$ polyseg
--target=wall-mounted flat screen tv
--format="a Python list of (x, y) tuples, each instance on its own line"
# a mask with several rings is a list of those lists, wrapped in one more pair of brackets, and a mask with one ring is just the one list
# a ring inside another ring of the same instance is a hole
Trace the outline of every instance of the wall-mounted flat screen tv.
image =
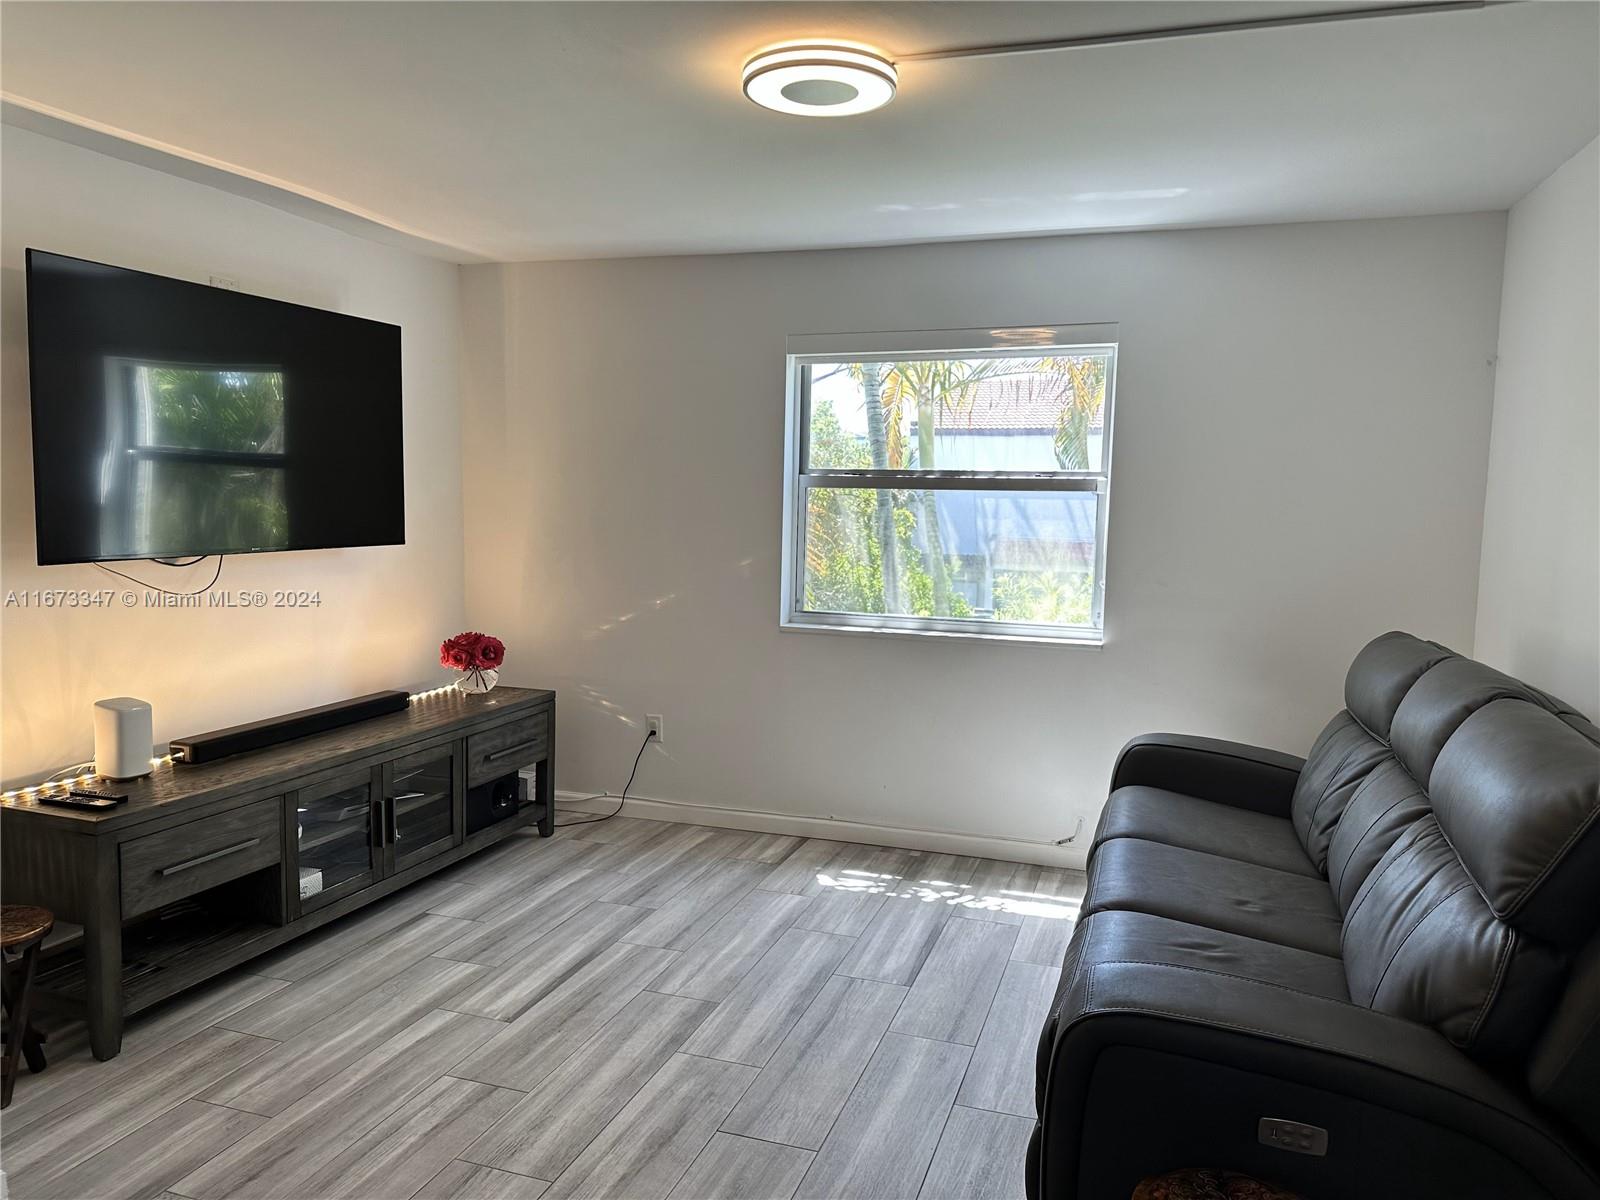
[(393, 325), (31, 249), (27, 251), (27, 297), (38, 561), (41, 565), (105, 560), (179, 557), (404, 543), (404, 510), (400, 327)]

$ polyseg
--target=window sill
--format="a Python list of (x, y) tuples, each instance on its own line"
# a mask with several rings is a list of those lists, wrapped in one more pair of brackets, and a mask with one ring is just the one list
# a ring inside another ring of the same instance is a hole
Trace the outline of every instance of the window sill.
[(780, 621), (780, 632), (876, 637), (936, 639), (955, 642), (1014, 644), (1095, 650), (1102, 649), (1105, 641), (1103, 633), (1068, 636), (1058, 636), (1026, 633), (974, 632), (928, 629), (899, 628), (886, 626), (857, 626), (810, 620), (789, 619)]

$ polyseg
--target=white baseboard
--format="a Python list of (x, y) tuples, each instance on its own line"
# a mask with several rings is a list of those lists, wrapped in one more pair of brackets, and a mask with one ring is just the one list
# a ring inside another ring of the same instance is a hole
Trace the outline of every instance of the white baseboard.
[[(905, 848), (938, 853), (950, 853), (1081, 870), (1086, 866), (1088, 843), (1092, 836), (1087, 825), (1079, 835), (1080, 844), (1062, 846), (1019, 839), (934, 830), (914, 829), (860, 822), (715, 806), (629, 795), (624, 814), (647, 819)], [(583, 794), (559, 791), (555, 794), (560, 807), (576, 811), (609, 813), (616, 805), (616, 798), (589, 800)]]

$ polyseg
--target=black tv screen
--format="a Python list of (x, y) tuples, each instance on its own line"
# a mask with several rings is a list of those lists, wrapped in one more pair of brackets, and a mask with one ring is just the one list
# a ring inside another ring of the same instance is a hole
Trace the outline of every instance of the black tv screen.
[(27, 295), (38, 563), (45, 564), (393, 544), (404, 542), (400, 327), (388, 324), (30, 249), (27, 253)]

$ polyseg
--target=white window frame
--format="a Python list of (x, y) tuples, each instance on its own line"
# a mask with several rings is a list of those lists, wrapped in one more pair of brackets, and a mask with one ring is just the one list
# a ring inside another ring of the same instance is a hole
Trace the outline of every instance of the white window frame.
[[(792, 335), (787, 338), (785, 463), (781, 570), (780, 627), (787, 630), (904, 634), (1097, 646), (1105, 642), (1106, 549), (1112, 460), (1118, 328), (1115, 324), (1033, 326), (982, 330), (948, 330), (845, 334)], [(803, 608), (805, 497), (811, 487), (905, 486), (920, 481), (932, 490), (1091, 491), (1098, 495), (1092, 625), (1078, 626), (885, 614), (810, 612)], [(1099, 471), (1007, 472), (887, 470), (803, 471), (810, 416), (802, 368), (815, 363), (947, 358), (1028, 357), (1046, 354), (1090, 354), (1111, 352), (1106, 374), (1101, 461)]]

